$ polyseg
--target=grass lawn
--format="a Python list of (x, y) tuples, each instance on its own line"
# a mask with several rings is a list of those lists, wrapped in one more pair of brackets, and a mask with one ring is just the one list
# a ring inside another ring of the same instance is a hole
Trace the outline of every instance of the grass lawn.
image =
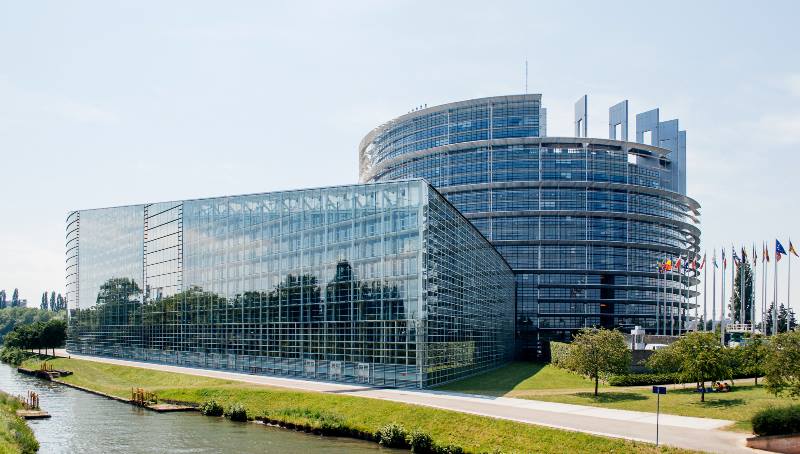
[[(72, 370), (75, 374), (62, 379), (67, 382), (129, 399), (132, 386), (156, 392), (160, 398), (200, 403), (212, 398), (226, 406), (236, 402), (243, 402), (251, 416), (267, 414), (272, 418), (294, 423), (314, 424), (320, 415), (341, 421), (351, 427), (370, 432), (392, 422), (400, 423), (408, 429), (419, 428), (429, 433), (438, 444), (457, 444), (469, 452), (491, 452), (497, 449), (507, 453), (518, 452), (605, 452), (624, 453), (687, 452), (682, 450), (570, 432), (455, 412), (385, 401), (333, 394), (308, 392), (202, 377), (73, 359), (60, 358), (50, 361), (55, 368)], [(25, 363), (29, 367), (38, 367), (36, 360)]]
[(540, 390), (566, 392), (573, 390), (593, 389), (594, 382), (578, 375), (551, 365), (527, 362), (514, 362), (488, 372), (443, 385), (437, 388), (443, 390), (484, 395), (516, 397), (530, 395), (538, 395)]
[(39, 446), (31, 430), (22, 418), (16, 416), (16, 410), (22, 407), (21, 402), (15, 398), (5, 393), (0, 392), (0, 453), (17, 453), (30, 454), (34, 453), (38, 450)]
[[(554, 366), (531, 363), (512, 363), (501, 368), (445, 385), (438, 389), (495, 396), (502, 396), (639, 411), (656, 412), (656, 398), (649, 387), (613, 387), (601, 385), (600, 396), (594, 398), (592, 381)], [(712, 393), (706, 395), (706, 402), (700, 402), (700, 397), (690, 385), (668, 385), (669, 393), (661, 398), (661, 411), (670, 414), (732, 420), (737, 422), (730, 429), (751, 432), (750, 419), (755, 412), (769, 406), (784, 405), (789, 403), (788, 399), (775, 397), (764, 390), (762, 386), (754, 386), (752, 380), (736, 380), (732, 391), (728, 393)]]

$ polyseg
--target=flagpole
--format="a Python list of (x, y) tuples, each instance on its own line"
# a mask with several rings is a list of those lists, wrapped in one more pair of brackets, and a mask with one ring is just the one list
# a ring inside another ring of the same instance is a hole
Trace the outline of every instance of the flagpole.
[(732, 322), (735, 321), (736, 313), (733, 306), (733, 300), (735, 297), (735, 280), (736, 264), (736, 260), (734, 259), (735, 255), (735, 250), (732, 245), (732, 256), (733, 262), (731, 270), (731, 290), (730, 294), (731, 308), (731, 314)]
[(703, 263), (704, 271), (704, 277), (703, 281), (704, 283), (704, 293), (703, 291), (704, 296), (703, 317), (703, 331), (706, 331), (708, 317), (707, 316), (707, 268), (706, 258), (707, 254), (704, 250), (704, 259)]
[(753, 258), (754, 264), (752, 268), (751, 281), (751, 294), (753, 297), (753, 301), (751, 305), (751, 334), (755, 334), (756, 305), (756, 299), (754, 290), (754, 286), (756, 281), (757, 265), (757, 257), (755, 254), (755, 248), (754, 244), (752, 249), (754, 254)]
[(661, 285), (660, 281), (660, 277), (664, 263), (659, 261), (657, 268), (656, 283), (656, 288), (655, 297), (656, 301), (655, 314), (655, 335), (659, 335), (659, 323), (660, 301), (660, 289)]
[(721, 310), (720, 314), (721, 342), (724, 347), (725, 315), (725, 273), (726, 261), (724, 257), (724, 246), (722, 252), (722, 263), (723, 265), (721, 273), (721, 304), (720, 306)]
[[(699, 316), (698, 311), (699, 313), (698, 297), (699, 295), (697, 291), (697, 286), (700, 281), (696, 278), (694, 283), (695, 301), (695, 306), (694, 310), (695, 322), (695, 331), (699, 331)], [(699, 273), (696, 269), (697, 265), (696, 258), (693, 262), (693, 268), (694, 274), (695, 279)]]
[(662, 334), (666, 336), (668, 331), (667, 330), (667, 282), (668, 272), (672, 270), (665, 270), (663, 279), (664, 283), (663, 285), (664, 287), (664, 302), (663, 325), (663, 330)]
[(740, 315), (742, 327), (743, 330), (746, 323), (746, 306), (745, 295), (744, 276), (745, 270), (744, 270), (746, 258), (745, 251), (742, 247), (742, 255), (740, 263), (739, 275), (740, 279)]
[(789, 250), (787, 254), (788, 261), (787, 282), (787, 306), (786, 304), (787, 310), (787, 332), (790, 331), (789, 321), (789, 312), (791, 308), (790, 292), (791, 274), (791, 259), (793, 247), (791, 240), (789, 237)]
[(717, 269), (716, 260), (716, 248), (713, 254), (714, 255), (713, 260), (714, 265), (712, 269), (712, 318), (711, 316), (712, 321), (711, 328), (714, 333), (716, 326), (716, 267)]
[(773, 309), (772, 313), (773, 317), (773, 329), (772, 331), (773, 335), (777, 334), (778, 328), (778, 321), (777, 317), (778, 313), (777, 308), (778, 277), (778, 266), (777, 268), (779, 254), (777, 251), (777, 239), (776, 241), (776, 251), (774, 256), (775, 260), (774, 279), (773, 304)]
[(762, 254), (762, 270), (763, 268), (762, 277), (762, 322), (761, 326), (763, 335), (767, 335), (766, 316), (768, 307), (767, 302), (767, 282), (768, 268), (766, 258), (768, 254), (766, 244), (762, 242), (763, 251)]

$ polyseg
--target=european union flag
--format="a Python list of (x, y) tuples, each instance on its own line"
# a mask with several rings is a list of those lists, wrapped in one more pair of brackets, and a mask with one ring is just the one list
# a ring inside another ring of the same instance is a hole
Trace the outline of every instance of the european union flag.
[(781, 243), (776, 239), (776, 244), (775, 253), (776, 261), (779, 261), (782, 257), (782, 255), (787, 255), (787, 253)]

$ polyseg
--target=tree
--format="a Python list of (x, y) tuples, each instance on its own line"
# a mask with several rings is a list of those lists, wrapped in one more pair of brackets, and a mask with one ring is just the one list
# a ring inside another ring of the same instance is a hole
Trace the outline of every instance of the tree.
[[(684, 381), (697, 383), (698, 388), (705, 389), (705, 382), (722, 379), (730, 376), (730, 368), (725, 349), (720, 343), (716, 335), (708, 332), (691, 332), (686, 335), (671, 345), (667, 349), (674, 349), (674, 353), (678, 359), (679, 365), (678, 372)], [(701, 391), (701, 402), (704, 402), (705, 393)]]
[(12, 295), (11, 303), (11, 307), (17, 307), (20, 305), (19, 296), (19, 292), (17, 288), (15, 288)]
[(755, 385), (757, 385), (758, 377), (764, 374), (765, 365), (768, 355), (768, 343), (764, 336), (757, 334), (748, 339), (743, 346), (737, 347), (740, 353), (740, 363), (743, 369), (748, 375), (752, 375), (755, 379)]
[[(797, 327), (797, 323), (794, 312), (790, 307), (788, 310), (782, 302), (778, 308), (778, 333), (786, 332), (790, 330), (793, 330)], [(770, 305), (770, 306), (766, 316), (766, 331), (768, 335), (773, 335), (773, 317), (774, 303)], [(787, 324), (787, 318), (788, 320), (788, 327)]]
[(44, 292), (41, 298), (40, 309), (45, 310), (47, 310), (48, 305), (47, 302), (47, 292)]
[(594, 395), (598, 396), (599, 377), (615, 373), (624, 373), (628, 371), (631, 361), (631, 353), (628, 349), (624, 337), (620, 332), (612, 330), (587, 328), (580, 331), (573, 340), (566, 362), (568, 368), (591, 378), (595, 381)]
[[(733, 319), (735, 323), (748, 323), (752, 322), (752, 309), (755, 302), (755, 295), (753, 289), (753, 278), (751, 266), (747, 260), (743, 260), (737, 268), (735, 274), (734, 289), (730, 299), (730, 308), (733, 315)], [(741, 279), (743, 273), (744, 275), (744, 295), (745, 309), (744, 320), (741, 320)]]
[(66, 303), (61, 294), (60, 293), (57, 295), (56, 302), (56, 310), (58, 311), (65, 310), (66, 308)]
[(6, 298), (7, 298), (5, 290), (0, 290), (0, 309), (6, 308), (7, 306), (7, 302)]
[(668, 347), (654, 351), (652, 355), (646, 360), (646, 366), (655, 372), (667, 374), (668, 373), (675, 373), (679, 372), (681, 364), (681, 358), (676, 353), (675, 349)]
[(67, 326), (65, 320), (55, 318), (57, 319), (52, 319), (42, 326), (42, 330), (39, 336), (41, 345), (45, 348), (45, 353), (47, 353), (47, 349), (49, 348), (53, 349), (53, 356), (55, 356), (54, 348), (63, 346), (66, 339), (66, 330)]
[(791, 332), (780, 333), (770, 338), (770, 342), (767, 346), (767, 357), (764, 365), (765, 379), (765, 388), (775, 396), (779, 396), (785, 393), (794, 398), (800, 398), (800, 331), (789, 331)]
[(50, 305), (49, 303), (50, 310), (55, 312), (56, 310), (56, 296), (55, 291), (51, 291), (50, 298)]

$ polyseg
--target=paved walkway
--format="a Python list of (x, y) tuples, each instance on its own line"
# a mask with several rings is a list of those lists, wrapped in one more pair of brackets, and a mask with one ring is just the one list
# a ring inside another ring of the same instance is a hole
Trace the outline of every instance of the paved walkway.
[[(482, 396), (430, 390), (415, 390), (381, 389), (354, 385), (220, 371), (89, 356), (71, 355), (72, 357), (86, 360), (208, 377), (232, 380), (255, 384), (379, 399), (425, 406), (597, 435), (655, 443), (655, 414), (651, 413), (500, 397)], [(760, 452), (745, 447), (745, 434), (718, 430), (734, 421), (661, 414), (660, 422), (660, 443), (667, 445), (701, 451), (721, 453), (751, 453)], [(64, 350), (55, 350), (59, 356), (68, 356)]]

